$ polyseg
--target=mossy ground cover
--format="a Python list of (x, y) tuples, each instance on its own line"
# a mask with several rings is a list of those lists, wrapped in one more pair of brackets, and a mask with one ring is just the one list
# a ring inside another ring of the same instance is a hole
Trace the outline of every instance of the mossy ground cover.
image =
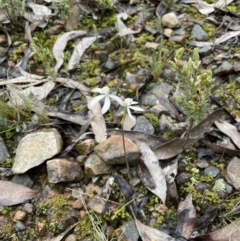
[[(124, 83), (127, 73), (136, 73), (140, 67), (148, 69), (151, 75), (151, 81), (146, 86), (145, 91), (151, 90), (155, 85), (159, 84), (163, 81), (155, 71), (158, 67), (159, 74), (169, 59), (173, 58), (175, 50), (180, 48), (182, 44), (171, 41), (165, 38), (161, 39), (160, 49), (156, 51), (151, 50), (145, 47), (146, 42), (155, 42), (155, 36), (144, 30), (135, 35), (135, 41), (131, 48), (127, 45), (126, 41), (118, 36), (112, 36), (99, 41), (91, 46), (85, 53), (82, 60), (77, 67), (76, 71), (80, 71), (81, 77), (76, 80), (80, 83), (88, 83), (88, 86), (92, 88), (97, 87), (96, 77), (105, 73), (101, 60), (95, 53), (98, 51), (106, 50), (109, 57), (113, 60), (115, 64), (120, 66), (113, 74), (112, 78), (105, 84), (111, 88), (118, 88), (118, 93), (130, 96), (131, 97), (135, 96), (135, 89), (132, 89)], [(196, 165), (196, 154), (193, 150), (184, 154), (185, 156), (183, 160), (187, 165), (184, 171), (190, 173), (192, 178), (183, 185), (178, 187), (180, 199), (182, 199), (190, 192), (193, 197), (193, 201), (197, 208), (197, 215), (200, 216), (204, 214), (205, 208), (214, 206), (218, 207), (223, 216), (230, 212), (234, 206), (238, 204), (240, 200), (238, 193), (236, 192), (226, 199), (219, 197), (217, 193), (210, 190), (206, 190), (202, 193), (198, 192), (195, 187), (197, 182), (204, 182), (212, 186), (214, 185), (215, 181), (211, 176), (205, 175), (202, 172)], [(71, 204), (69, 200), (62, 195), (59, 195), (47, 201), (41, 201), (36, 204), (34, 215), (42, 221), (40, 222), (46, 222), (46, 233), (57, 235), (63, 230), (58, 230), (58, 225), (71, 209)], [(240, 99), (239, 94), (240, 86), (239, 82), (225, 82), (220, 87), (213, 91), (213, 94), (219, 94), (220, 98), (220, 103), (228, 109), (236, 118), (240, 118)], [(83, 16), (78, 26), (81, 30), (89, 32), (100, 29), (110, 27), (114, 28), (117, 14), (114, 9), (109, 8), (105, 11), (104, 16), (100, 16), (97, 21), (88, 16)], [(188, 21), (203, 21), (202, 26), (209, 36), (209, 40), (215, 40), (216, 36), (216, 27), (205, 20), (205, 16), (201, 14), (193, 7), (184, 8), (180, 6), (175, 6), (179, 12), (185, 13), (191, 19), (183, 23), (186, 27), (185, 37), (189, 39), (191, 29), (188, 25)], [(160, 199), (153, 195), (146, 204), (144, 208), (144, 213), (151, 218), (156, 218), (156, 222), (152, 226), (157, 228), (162, 224), (168, 225), (171, 219), (176, 218), (176, 210), (169, 201), (167, 203), (168, 209), (165, 214), (154, 217), (151, 208), (160, 203)], [(100, 227), (104, 223), (113, 224), (115, 228), (130, 220), (131, 216), (127, 207), (116, 209), (112, 214), (99, 215), (90, 213), (88, 214), (95, 216)], [(17, 112), (8, 109), (4, 104), (4, 102), (0, 102), (1, 106), (0, 114), (7, 120), (7, 125), (2, 129), (5, 134), (6, 143), (8, 147), (13, 147), (13, 137), (16, 133), (11, 124), (16, 128), (16, 122), (18, 119)], [(46, 31), (36, 31), (33, 36), (41, 42), (41, 47), (47, 49), (45, 57), (51, 59), (53, 56), (47, 56), (47, 52), (51, 54), (54, 43), (63, 32), (57, 35), (47, 36)], [(92, 233), (92, 224), (87, 214), (84, 219), (80, 220), (74, 232), (78, 234), (79, 240), (86, 238), (93, 238)], [(24, 50), (25, 44), (23, 43), (13, 49), (8, 59), (16, 62), (20, 60), (24, 54)], [(29, 240), (33, 237), (38, 237), (34, 225), (21, 234), (22, 240)], [(144, 115), (151, 123), (155, 129), (156, 134), (159, 130), (158, 121), (158, 117), (153, 114), (145, 113)], [(13, 222), (10, 217), (5, 224), (0, 228), (2, 232), (9, 237), (9, 233), (12, 229)], [(110, 197), (110, 200), (121, 203), (126, 202), (117, 188)], [(158, 28), (163, 28), (159, 24), (160, 20), (153, 15), (147, 21), (147, 25)], [(42, 59), (38, 55), (34, 55), (32, 64), (36, 67), (30, 68), (33, 70), (39, 65), (45, 66)], [(31, 110), (27, 110), (21, 114), (22, 123), (31, 121), (29, 117)], [(24, 41), (23, 34), (14, 32), (11, 37), (13, 41)], [(66, 65), (69, 58), (69, 54), (73, 49), (73, 41), (68, 43), (66, 57), (64, 60)], [(239, 14), (240, 10), (238, 5), (232, 4), (227, 7), (228, 10)], [(188, 47), (183, 56), (183, 60), (187, 60), (192, 53), (194, 47)], [(142, 184), (135, 188), (138, 194), (146, 194), (147, 190)], [(234, 99), (235, 103), (235, 108), (227, 107), (226, 102), (230, 97)], [(13, 160), (10, 158), (0, 166), (7, 168), (11, 167)], [(127, 26), (133, 24), (137, 17), (133, 15), (126, 22)], [(48, 222), (47, 218), (50, 209), (56, 222)], [(231, 54), (239, 53), (239, 44), (231, 49)], [(74, 107), (74, 111), (78, 111), (84, 108), (84, 103)], [(5, 216), (9, 214), (11, 210), (5, 208), (0, 213)], [(172, 133), (166, 132), (162, 134), (170, 139), (173, 139)], [(105, 119), (111, 123), (113, 119), (111, 112)], [(120, 80), (117, 85), (114, 79), (116, 74)], [(219, 167), (221, 162), (214, 162), (210, 163)], [(11, 156), (14, 156), (14, 148), (10, 148)], [(82, 147), (78, 147), (79, 154), (82, 154)], [(240, 215), (234, 214), (231, 219), (237, 218)], [(54, 67), (54, 61), (50, 63), (49, 67)], [(149, 219), (143, 220), (147, 225)], [(221, 176), (224, 177), (224, 170), (222, 170)], [(224, 50), (228, 50), (230, 46), (226, 46)], [(176, 83), (170, 83), (176, 88)], [(209, 0), (208, 3), (213, 3), (214, 1)], [(89, 179), (82, 181), (88, 183)], [(158, 62), (157, 66), (152, 63)], [(122, 167), (116, 168), (119, 171)], [(123, 65), (129, 61), (131, 63)], [(6, 237), (0, 238), (7, 240)], [(162, 55), (158, 52), (162, 51)], [(51, 22), (48, 27), (51, 27)]]

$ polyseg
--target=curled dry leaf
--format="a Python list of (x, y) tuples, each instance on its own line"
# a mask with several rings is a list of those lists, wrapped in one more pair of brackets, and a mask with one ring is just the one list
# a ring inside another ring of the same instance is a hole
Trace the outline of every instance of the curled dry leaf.
[(222, 121), (217, 120), (214, 122), (217, 127), (221, 132), (230, 137), (236, 146), (240, 149), (240, 134), (235, 126), (232, 125), (226, 121), (220, 120)]
[(35, 190), (33, 190), (25, 186), (9, 181), (1, 181), (0, 179), (0, 188), (1, 192), (0, 199), (0, 206), (10, 206), (22, 203), (28, 200), (33, 198), (39, 191)]
[(230, 31), (232, 32), (228, 32), (222, 35), (222, 36), (215, 40), (214, 45), (218, 45), (222, 43), (227, 41), (229, 39), (240, 35), (240, 31)]
[(100, 36), (94, 36), (92, 37), (88, 37), (81, 39), (77, 45), (75, 47), (72, 55), (69, 61), (68, 66), (68, 70), (71, 70), (75, 68), (78, 64), (85, 50), (91, 46)]
[(59, 37), (55, 43), (53, 47), (53, 52), (54, 58), (55, 58), (57, 62), (55, 66), (55, 71), (57, 72), (59, 68), (60, 68), (63, 63), (63, 59), (64, 51), (68, 41), (84, 35), (87, 33), (84, 31), (78, 30), (80, 31), (74, 31), (68, 32)]
[(50, 18), (52, 14), (52, 10), (49, 8), (43, 5), (37, 4), (32, 2), (28, 2), (27, 6), (32, 9), (33, 12), (28, 11), (24, 11), (22, 14), (28, 21), (34, 23), (32, 22), (37, 22), (37, 26), (41, 28), (45, 28), (47, 24), (48, 19)]
[(159, 163), (158, 159), (154, 153), (146, 143), (140, 142), (138, 141), (136, 142), (138, 146), (142, 156), (141, 160), (143, 161), (144, 165), (142, 169), (141, 168), (141, 172), (144, 176), (144, 179), (143, 184), (152, 192), (160, 198), (163, 203), (164, 204), (165, 204), (166, 198), (167, 186), (165, 177), (163, 172), (159, 164)]

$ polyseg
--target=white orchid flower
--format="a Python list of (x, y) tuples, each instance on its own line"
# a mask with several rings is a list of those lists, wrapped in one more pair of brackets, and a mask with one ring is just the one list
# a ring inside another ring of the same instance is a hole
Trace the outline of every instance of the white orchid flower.
[(124, 106), (125, 110), (129, 116), (130, 118), (134, 119), (134, 118), (131, 113), (131, 109), (137, 111), (143, 111), (145, 110), (139, 107), (131, 106), (139, 103), (135, 101), (132, 101), (134, 100), (130, 98), (126, 98), (121, 105)]
[(97, 96), (92, 99), (89, 104), (88, 107), (91, 108), (98, 102), (102, 99), (105, 98), (103, 107), (102, 108), (102, 114), (105, 114), (108, 110), (110, 106), (111, 102), (110, 98), (116, 101), (120, 104), (123, 105), (123, 102), (120, 97), (116, 96), (117, 95), (110, 94), (110, 90), (109, 87), (106, 86), (102, 88), (96, 88), (91, 91), (94, 92), (99, 93), (101, 94)]

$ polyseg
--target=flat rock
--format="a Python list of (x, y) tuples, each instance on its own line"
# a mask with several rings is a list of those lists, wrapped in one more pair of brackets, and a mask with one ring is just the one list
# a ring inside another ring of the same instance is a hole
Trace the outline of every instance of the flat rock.
[(233, 70), (233, 65), (227, 61), (223, 61), (221, 65), (216, 69), (214, 70), (214, 74), (218, 75), (223, 74), (228, 74), (232, 72)]
[(12, 168), (13, 173), (20, 174), (24, 173), (30, 169), (37, 166), (41, 164), (46, 160), (51, 158), (60, 152), (62, 148), (62, 140), (61, 136), (57, 130), (53, 128), (43, 129), (31, 133), (22, 138), (16, 150), (16, 154), (14, 164)]
[(47, 161), (47, 165), (48, 179), (49, 183), (69, 182), (80, 181), (84, 176), (83, 170), (82, 169), (80, 165), (76, 162), (70, 161), (66, 159), (53, 159), (49, 161)]
[(9, 153), (3, 139), (2, 138), (1, 136), (0, 138), (0, 163), (2, 163), (9, 158)]
[(154, 128), (150, 121), (144, 116), (139, 116), (138, 118), (137, 116), (136, 124), (133, 130), (136, 131), (144, 132), (145, 133), (150, 134), (154, 134)]
[[(123, 141), (122, 136), (118, 136), (114, 135), (102, 142), (94, 148), (94, 150), (99, 157), (102, 158), (103, 161), (108, 164), (124, 164), (125, 162), (125, 158), (123, 146)], [(126, 157), (130, 165), (134, 165), (138, 163), (140, 154), (139, 149), (136, 144), (133, 143), (130, 139), (126, 138), (125, 139)]]
[(102, 214), (105, 208), (107, 201), (108, 200), (101, 198), (103, 197), (95, 196), (88, 202), (87, 207), (88, 208), (99, 214)]
[(162, 17), (162, 25), (171, 29), (180, 27), (180, 22), (177, 17), (175, 13), (171, 12), (171, 13), (164, 14)]
[(207, 175), (214, 177), (216, 177), (220, 172), (219, 168), (218, 168), (214, 166), (210, 166), (206, 168), (205, 167), (204, 173)]
[(208, 56), (213, 52), (212, 47), (213, 46), (208, 45), (204, 45), (206, 46), (201, 47), (198, 52), (200, 56)]
[(139, 234), (136, 226), (134, 220), (130, 220), (117, 229), (116, 228), (115, 233), (118, 238), (118, 240), (133, 241), (138, 241), (139, 239)]
[(102, 161), (102, 160), (99, 156), (95, 154), (91, 154), (86, 160), (84, 164), (84, 171), (86, 175), (86, 176), (93, 177), (98, 175), (110, 173), (109, 172), (111, 168), (111, 165), (109, 165)]
[(226, 178), (229, 183), (230, 184), (234, 186), (237, 190), (240, 190), (240, 159), (236, 157), (234, 157), (230, 162), (227, 167), (226, 174)]
[(203, 41), (208, 39), (208, 35), (203, 29), (200, 25), (196, 24), (193, 27), (191, 34), (191, 35), (194, 39), (199, 41)]
[(172, 86), (167, 83), (164, 82), (154, 87), (150, 92), (157, 96), (157, 97), (161, 97), (163, 96), (167, 98), (168, 98), (168, 97), (171, 92), (173, 88)]
[(156, 95), (152, 93), (145, 93), (147, 94), (143, 94), (141, 98), (141, 104), (144, 105), (150, 106), (154, 106), (158, 104), (159, 104), (159, 103), (158, 99)]
[(79, 155), (87, 155), (92, 152), (96, 144), (95, 140), (93, 139), (89, 139), (85, 140), (80, 143), (76, 144), (75, 148), (77, 151)]

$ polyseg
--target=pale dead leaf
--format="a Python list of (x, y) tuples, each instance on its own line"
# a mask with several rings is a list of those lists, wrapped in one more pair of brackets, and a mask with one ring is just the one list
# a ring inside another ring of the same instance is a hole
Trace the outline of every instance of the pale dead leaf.
[(33, 2), (28, 2), (27, 5), (32, 9), (34, 14), (35, 14), (35, 20), (41, 20), (46, 16), (50, 16), (52, 14), (52, 10), (49, 8), (41, 4), (42, 5), (38, 4), (37, 4)]
[(141, 237), (142, 241), (176, 241), (176, 239), (156, 229), (150, 227), (143, 224), (137, 219), (135, 217), (135, 223), (138, 230), (139, 234)]
[(95, 36), (91, 37), (88, 37), (81, 39), (79, 43), (75, 46), (73, 53), (69, 61), (68, 66), (68, 70), (72, 70), (72, 69), (76, 68), (85, 50), (91, 46), (97, 39), (98, 38), (100, 38), (100, 36), (97, 37)]
[(49, 81), (45, 83), (41, 86), (36, 87), (34, 86), (29, 87), (31, 92), (38, 100), (41, 100), (45, 99), (48, 95), (53, 89), (55, 86), (57, 84), (51, 81)]
[(229, 32), (228, 32), (222, 35), (222, 36), (215, 40), (214, 45), (218, 45), (228, 40), (229, 39), (240, 35), (240, 31), (231, 31)]
[(229, 4), (235, 0), (220, 0), (218, 1), (214, 4), (209, 4), (206, 2), (202, 0), (195, 0), (197, 1), (193, 1), (191, 2), (196, 2), (192, 5), (202, 14), (207, 15), (213, 12), (214, 12), (215, 8), (220, 8), (225, 7)]
[(217, 127), (221, 132), (230, 137), (236, 146), (240, 149), (240, 134), (235, 126), (232, 125), (226, 121), (220, 120), (222, 121), (217, 120), (214, 122)]
[[(93, 116), (91, 122), (91, 124), (92, 130), (95, 135), (95, 140), (99, 143), (100, 143), (105, 140), (106, 140), (107, 136), (107, 132), (105, 120), (102, 114), (101, 106), (99, 102), (90, 108), (88, 106), (89, 110), (90, 111), (91, 111)], [(88, 105), (92, 98), (88, 96), (86, 96), (88, 103)]]
[(27, 6), (32, 9), (33, 12), (27, 11), (21, 12), (21, 15), (25, 17), (29, 22), (34, 23), (32, 22), (37, 22), (38, 25), (37, 26), (41, 28), (45, 28), (48, 22), (48, 20), (52, 15), (52, 10), (49, 8), (43, 5), (37, 4), (33, 2), (29, 2), (28, 1)]
[(57, 72), (59, 68), (60, 68), (63, 63), (63, 59), (64, 51), (68, 41), (73, 39), (77, 38), (86, 34), (86, 32), (84, 31), (78, 30), (80, 31), (74, 31), (68, 32), (59, 37), (55, 43), (53, 47), (53, 52), (54, 58), (55, 58), (57, 62), (55, 66), (55, 71)]
[(138, 28), (134, 29), (132, 29), (126, 26), (122, 20), (122, 19), (125, 20), (128, 18), (128, 14), (125, 12), (118, 14), (117, 17), (116, 27), (118, 31), (118, 35), (122, 37), (127, 35), (131, 35), (137, 33), (139, 33), (142, 29), (142, 28), (140, 25)]
[(35, 190), (33, 190), (25, 186), (9, 181), (1, 181), (0, 179), (0, 188), (1, 192), (0, 199), (0, 206), (10, 206), (22, 203), (28, 200), (33, 198), (39, 191)]
[(151, 42), (146, 42), (145, 45), (146, 48), (150, 48), (156, 50), (159, 48), (159, 43)]
[(210, 13), (214, 12), (214, 6), (213, 4), (209, 4), (204, 1), (200, 0), (196, 0), (196, 3), (192, 5), (202, 14), (207, 15)]
[(84, 95), (86, 95), (89, 91), (90, 93), (90, 88), (87, 87), (82, 84), (78, 83), (78, 82), (68, 78), (59, 78), (61, 77), (54, 79), (56, 82), (63, 83), (61, 84), (65, 86), (66, 87), (72, 88), (73, 89), (77, 89)]
[(176, 230), (182, 236), (186, 238), (187, 239), (189, 239), (193, 232), (195, 223), (196, 215), (196, 211), (192, 203), (192, 195), (190, 194), (188, 194), (185, 200), (181, 202), (180, 203), (178, 207), (178, 211), (177, 226)]
[(123, 130), (126, 131), (130, 131), (136, 124), (136, 118), (134, 115), (132, 119), (129, 115), (126, 115), (125, 119), (123, 123)]
[(164, 204), (165, 204), (166, 198), (167, 186), (165, 177), (159, 163), (158, 159), (154, 153), (146, 143), (141, 142), (137, 141), (136, 144), (137, 144), (142, 156), (141, 160), (142, 160), (145, 166), (145, 168), (140, 169), (143, 175), (145, 171), (150, 174), (149, 180), (152, 182), (148, 185), (148, 179), (145, 178), (145, 180), (144, 185), (152, 192), (160, 198), (163, 203)]
[(234, 1), (235, 0), (218, 0), (214, 5), (214, 7), (218, 8), (222, 8), (225, 7)]
[(49, 81), (38, 87), (32, 86), (29, 87), (24, 89), (20, 89), (13, 86), (8, 86), (8, 90), (9, 88), (11, 98), (9, 102), (9, 105), (12, 106), (12, 104), (11, 104), (12, 102), (14, 106), (25, 106), (28, 101), (31, 102), (31, 100), (38, 99), (36, 100), (41, 100), (47, 97), (48, 95), (55, 86), (55, 83), (51, 81)]
[(200, 48), (204, 46), (211, 46), (214, 44), (211, 42), (203, 42), (192, 40), (188, 41), (187, 40), (187, 44), (188, 44), (192, 46), (195, 46)]

